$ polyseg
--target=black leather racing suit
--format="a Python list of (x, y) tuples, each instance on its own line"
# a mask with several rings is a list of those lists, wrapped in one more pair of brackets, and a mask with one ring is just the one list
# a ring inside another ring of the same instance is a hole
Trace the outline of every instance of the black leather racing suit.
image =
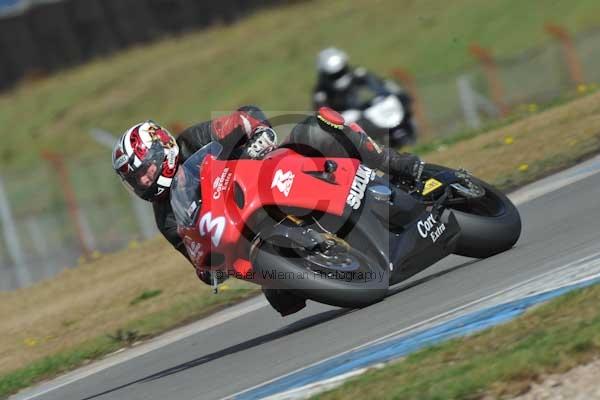
[[(412, 176), (419, 163), (418, 157), (407, 154), (400, 154), (392, 150), (379, 148), (371, 138), (356, 124), (336, 128), (316, 116), (310, 116), (295, 126), (287, 140), (281, 144), (307, 156), (349, 157), (358, 158), (367, 166), (380, 169), (391, 174)], [(230, 115), (193, 125), (179, 134), (176, 140), (180, 148), (180, 159), (181, 163), (205, 145), (215, 140), (219, 141), (230, 154), (235, 155), (237, 149), (241, 147), (257, 128), (271, 126), (264, 113), (256, 107), (247, 106)], [(177, 233), (177, 225), (168, 195), (152, 203), (158, 229), (176, 249), (189, 259), (184, 243)], [(271, 305), (284, 316), (298, 311), (305, 307), (305, 299), (300, 298), (289, 292), (277, 289), (262, 289), (265, 295)], [(208, 276), (197, 270), (199, 278), (206, 283), (210, 283)]]
[(379, 169), (392, 175), (410, 177), (415, 176), (420, 165), (420, 160), (417, 156), (407, 153), (400, 153), (388, 148), (383, 148), (376, 144), (373, 139), (369, 137), (359, 125), (354, 123), (349, 126), (344, 126), (340, 129), (330, 124), (325, 123), (323, 119), (319, 118), (318, 115), (308, 117), (295, 126), (289, 136), (280, 146), (291, 148), (304, 155), (314, 157), (324, 156), (329, 157), (347, 157), (360, 159), (362, 163), (371, 168)]

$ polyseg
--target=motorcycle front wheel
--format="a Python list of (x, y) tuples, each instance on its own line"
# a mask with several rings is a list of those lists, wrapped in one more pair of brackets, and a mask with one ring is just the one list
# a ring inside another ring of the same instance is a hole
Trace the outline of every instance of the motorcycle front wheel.
[(251, 260), (258, 281), (263, 287), (289, 290), (299, 296), (334, 306), (349, 308), (361, 308), (382, 300), (386, 296), (389, 285), (389, 269), (381, 267), (378, 263), (351, 247), (336, 247), (335, 251), (327, 253), (322, 251), (308, 250), (297, 246), (283, 237), (273, 240), (263, 241), (253, 253)]

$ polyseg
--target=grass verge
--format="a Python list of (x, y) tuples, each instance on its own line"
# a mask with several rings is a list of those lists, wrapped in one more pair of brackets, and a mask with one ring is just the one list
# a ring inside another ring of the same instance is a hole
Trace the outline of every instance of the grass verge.
[(600, 151), (600, 92), (576, 99), (563, 105), (558, 105), (528, 117), (483, 133), (479, 132), (460, 134), (448, 142), (435, 147), (423, 149), (423, 158), (429, 162), (457, 168), (461, 167), (473, 172), (477, 176), (506, 190), (520, 186), (596, 154)]
[(177, 253), (161, 237), (142, 244), (132, 243), (129, 249), (115, 254), (103, 255), (92, 262), (74, 269), (67, 269), (55, 278), (18, 291), (0, 294), (0, 315), (3, 322), (0, 328), (0, 398), (41, 380), (69, 370), (117, 350), (202, 317), (259, 293), (257, 286), (234, 280), (227, 281), (222, 285), (219, 295), (213, 295), (209, 287), (198, 282), (192, 269), (184, 258)]
[(0, 379), (0, 398), (41, 380), (70, 370), (122, 348), (130, 346), (141, 340), (147, 339), (165, 331), (201, 318), (227, 306), (233, 304), (256, 294), (257, 290), (246, 288), (245, 289), (227, 290), (223, 296), (219, 298), (202, 295), (193, 296), (185, 302), (175, 305), (170, 308), (128, 323), (124, 328), (120, 328), (113, 334), (106, 334), (76, 345), (71, 349), (47, 356), (30, 364), (25, 367), (4, 375)]
[(491, 131), (496, 131), (527, 118), (535, 114), (555, 108), (577, 100), (577, 98), (595, 93), (599, 87), (595, 85), (582, 85), (582, 90), (569, 92), (551, 102), (540, 105), (536, 104), (526, 104), (516, 110), (505, 118), (488, 120), (480, 129), (466, 129), (447, 135), (420, 143), (415, 146), (407, 148), (406, 151), (418, 154), (423, 156), (438, 151), (442, 151), (449, 146), (475, 137)]
[(358, 398), (381, 399), (479, 399), (488, 396), (492, 398), (517, 395), (526, 392), (533, 381), (539, 380), (544, 374), (564, 372), (579, 364), (589, 362), (600, 355), (600, 285), (573, 292), (533, 309), (514, 321), (465, 338), (456, 339), (415, 353), (398, 362), (377, 370), (371, 371), (348, 382), (338, 389), (315, 397), (320, 400)]

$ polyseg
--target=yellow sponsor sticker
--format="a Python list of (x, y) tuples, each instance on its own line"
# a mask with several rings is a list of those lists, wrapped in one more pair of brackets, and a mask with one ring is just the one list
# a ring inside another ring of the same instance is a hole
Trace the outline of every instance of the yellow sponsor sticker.
[(442, 183), (435, 179), (431, 178), (426, 181), (422, 194), (426, 195), (434, 191), (444, 185)]

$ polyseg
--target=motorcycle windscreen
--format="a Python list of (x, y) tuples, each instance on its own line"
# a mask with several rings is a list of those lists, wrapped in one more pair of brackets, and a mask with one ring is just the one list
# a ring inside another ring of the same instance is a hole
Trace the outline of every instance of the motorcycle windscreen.
[(217, 142), (211, 142), (199, 150), (186, 160), (184, 164), (180, 166), (171, 186), (170, 201), (178, 225), (186, 227), (192, 226), (195, 222), (201, 207), (202, 201), (200, 187), (201, 168), (207, 156), (218, 158), (224, 148)]
[(402, 105), (397, 96), (391, 95), (383, 99), (364, 111), (365, 117), (378, 127), (391, 129), (401, 124), (404, 117), (404, 110)]

